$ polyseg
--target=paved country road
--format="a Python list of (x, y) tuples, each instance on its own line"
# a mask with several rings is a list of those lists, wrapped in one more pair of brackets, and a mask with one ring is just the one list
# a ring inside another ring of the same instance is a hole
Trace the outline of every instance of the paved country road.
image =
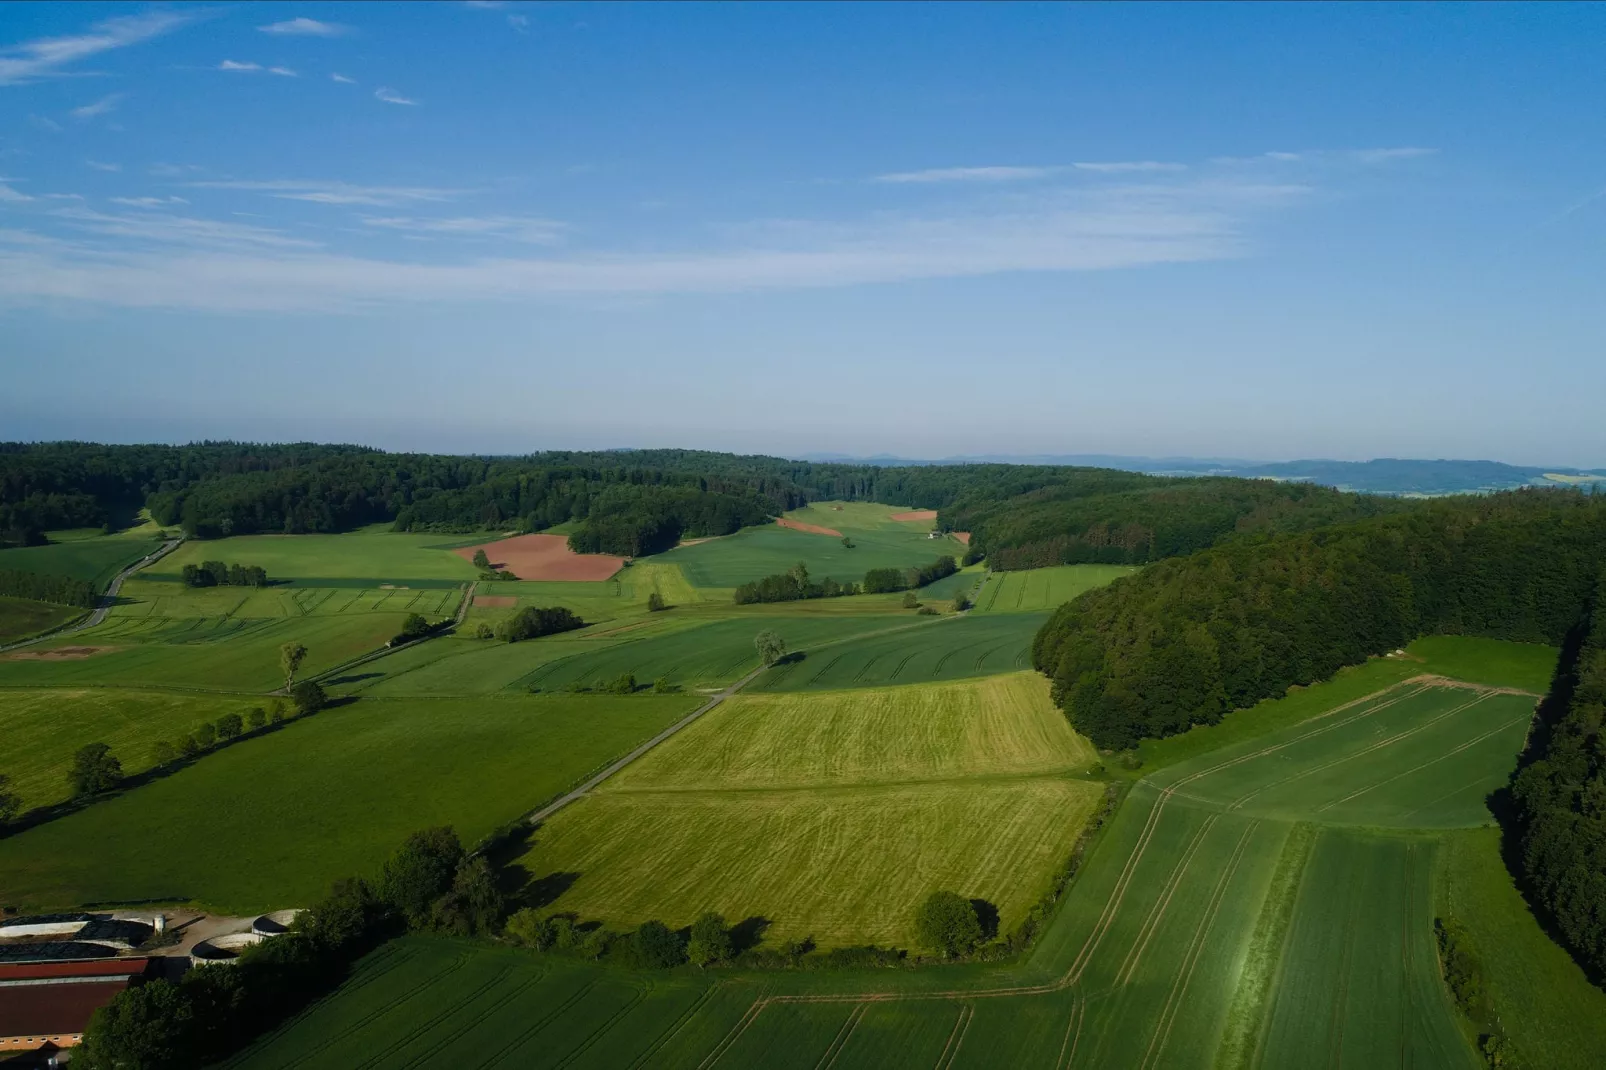
[(117, 596), (124, 581), (135, 572), (150, 565), (173, 550), (182, 542), (183, 538), (176, 538), (166, 542), (160, 547), (123, 570), (111, 582), (88, 617), (78, 622), (33, 638), (0, 647), (0, 653), (28, 646), (48, 640), (54, 640), (76, 632), (91, 628), (103, 622), (110, 609), (115, 605)]

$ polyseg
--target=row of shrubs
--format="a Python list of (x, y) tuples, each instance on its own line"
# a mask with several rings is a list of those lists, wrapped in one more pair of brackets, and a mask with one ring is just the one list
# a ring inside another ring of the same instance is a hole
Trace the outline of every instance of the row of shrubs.
[(302, 681), (292, 687), (289, 708), (281, 699), (274, 699), (268, 707), (253, 707), (245, 713), (227, 713), (212, 721), (204, 721), (191, 732), (175, 741), (160, 740), (153, 747), (154, 766), (164, 767), (184, 759), (190, 759), (218, 745), (228, 743), (246, 734), (281, 724), (290, 719), (315, 713), (327, 705), (328, 697), (320, 685), (313, 681)]

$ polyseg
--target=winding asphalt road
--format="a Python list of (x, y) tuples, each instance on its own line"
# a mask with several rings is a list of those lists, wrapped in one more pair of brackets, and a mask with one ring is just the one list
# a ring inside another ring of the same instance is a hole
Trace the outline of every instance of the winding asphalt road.
[(156, 550), (127, 567), (112, 580), (88, 617), (78, 622), (33, 638), (0, 647), (0, 653), (21, 648), (49, 640), (54, 640), (73, 633), (91, 628), (103, 622), (110, 608), (115, 605), (117, 596), (124, 581), (135, 572), (148, 566), (175, 549), (184, 539), (176, 538), (166, 542)]

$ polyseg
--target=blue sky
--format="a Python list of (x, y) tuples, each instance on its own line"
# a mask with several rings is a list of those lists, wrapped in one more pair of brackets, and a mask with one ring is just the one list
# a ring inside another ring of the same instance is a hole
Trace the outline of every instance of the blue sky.
[(1296, 457), (1453, 456), (1589, 466), (1606, 465), (1606, 5), (863, 5), (279, 4), (180, 6), (0, 4), (0, 438), (309, 439), (452, 451), (675, 445), (788, 454), (1112, 453)]

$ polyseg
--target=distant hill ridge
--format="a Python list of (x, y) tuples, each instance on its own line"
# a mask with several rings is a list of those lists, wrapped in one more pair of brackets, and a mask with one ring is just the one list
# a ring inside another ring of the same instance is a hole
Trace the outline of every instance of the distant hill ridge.
[(1050, 455), (975, 455), (926, 460), (884, 456), (854, 458), (838, 455), (812, 454), (801, 457), (805, 460), (915, 466), (984, 463), (1013, 463), (1027, 465), (1083, 465), (1170, 476), (1212, 475), (1310, 482), (1346, 490), (1378, 494), (1427, 496), (1512, 489), (1528, 486), (1594, 485), (1606, 482), (1606, 471), (1559, 466), (1531, 467), (1486, 460), (1380, 458), (1361, 462), (1311, 459), (1266, 463), (1227, 458), (1168, 457), (1156, 458), (1098, 454)]

